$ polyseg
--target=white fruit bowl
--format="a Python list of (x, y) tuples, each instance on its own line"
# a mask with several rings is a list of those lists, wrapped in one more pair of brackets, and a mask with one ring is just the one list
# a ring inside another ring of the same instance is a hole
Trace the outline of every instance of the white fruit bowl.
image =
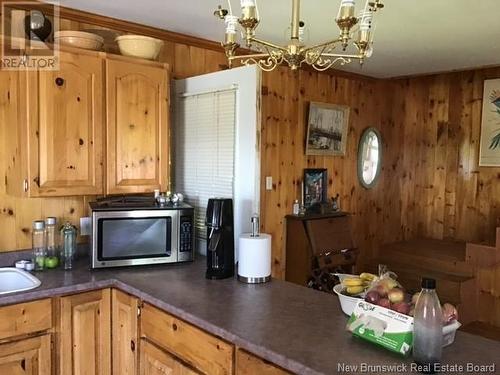
[(139, 35), (122, 35), (115, 39), (122, 55), (135, 57), (147, 59), (151, 60), (155, 60), (158, 56), (164, 43), (163, 41), (155, 38)]
[(348, 296), (341, 293), (343, 288), (342, 284), (338, 284), (334, 286), (333, 290), (337, 295), (339, 298), (340, 303), (342, 311), (347, 315), (350, 317), (357, 303), (364, 298), (364, 295), (360, 295), (360, 297), (358, 297)]

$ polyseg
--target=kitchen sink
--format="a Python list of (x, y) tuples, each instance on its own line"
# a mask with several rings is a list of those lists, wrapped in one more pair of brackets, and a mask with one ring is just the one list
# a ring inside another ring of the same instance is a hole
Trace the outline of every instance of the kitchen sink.
[(41, 285), (41, 281), (26, 271), (15, 268), (8, 267), (6, 268), (0, 268), (0, 295), (10, 293), (18, 292), (33, 289)]

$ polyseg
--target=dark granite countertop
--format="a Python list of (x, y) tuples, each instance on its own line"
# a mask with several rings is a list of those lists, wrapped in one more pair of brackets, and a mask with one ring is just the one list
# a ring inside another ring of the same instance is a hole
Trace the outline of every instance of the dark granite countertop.
[[(278, 280), (259, 285), (242, 284), (235, 279), (217, 280), (204, 279), (205, 263), (201, 256), (195, 263), (89, 271), (87, 262), (80, 262), (73, 271), (54, 270), (36, 273), (42, 284), (39, 288), (30, 291), (0, 296), (0, 306), (32, 300), (108, 287), (116, 287), (210, 332), (284, 368), (300, 374), (371, 373), (400, 373), (410, 372), (411, 358), (404, 358), (353, 337), (345, 329), (347, 317), (341, 312), (337, 297)], [(454, 344), (444, 349), (443, 364), (455, 365), (470, 363), (476, 365), (495, 365), (494, 373), (500, 372), (500, 343), (458, 331)], [(379, 367), (363, 368), (363, 364), (378, 366), (409, 366), (391, 369)], [(358, 366), (357, 370), (353, 367), (347, 369), (347, 365)], [(478, 374), (479, 370), (475, 369), (469, 373)], [(460, 373), (460, 371), (447, 371), (444, 373)], [(4, 264), (0, 254), (0, 264)]]

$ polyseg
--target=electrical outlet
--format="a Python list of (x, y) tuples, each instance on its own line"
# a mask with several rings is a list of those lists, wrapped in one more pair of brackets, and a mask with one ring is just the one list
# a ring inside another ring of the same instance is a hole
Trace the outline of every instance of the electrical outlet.
[(266, 176), (266, 190), (272, 190), (273, 188), (273, 180), (272, 176)]
[(91, 218), (89, 217), (81, 217), (80, 220), (80, 235), (83, 236), (87, 236), (91, 235)]

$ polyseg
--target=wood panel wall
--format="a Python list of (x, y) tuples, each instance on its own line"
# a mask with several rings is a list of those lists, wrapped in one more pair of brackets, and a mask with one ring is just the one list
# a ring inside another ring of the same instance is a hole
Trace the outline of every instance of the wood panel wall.
[(396, 163), (396, 180), (401, 189), (401, 228), (406, 238), (421, 237), (456, 239), (472, 242), (494, 244), (496, 226), (500, 225), (500, 167), (482, 167), (478, 166), (483, 88), (483, 80), (500, 77), (500, 68), (459, 72), (399, 80), (395, 81), (395, 91), (393, 107), (393, 118), (402, 156)]
[[(285, 268), (284, 227), (284, 216), (291, 213), (294, 200), (300, 198), (304, 168), (328, 168), (328, 196), (340, 195), (341, 209), (352, 214), (356, 244), (361, 249), (363, 258), (369, 257), (380, 242), (398, 239), (399, 232), (391, 230), (394, 221), (399, 224), (398, 186), (391, 180), (392, 168), (398, 153), (397, 147), (393, 140), (393, 123), (390, 118), (391, 114), (392, 91), (389, 87), (390, 83), (376, 80), (337, 77), (332, 75), (303, 71), (295, 73), (284, 67), (271, 74), (265, 74), (263, 78), (262, 132), (261, 195), (261, 215), (263, 230), (273, 235), (273, 276), (283, 277)], [(311, 101), (346, 105), (351, 107), (346, 154), (342, 157), (305, 156), (305, 143), (308, 106)], [(359, 138), (363, 130), (371, 125), (380, 130), (384, 139), (383, 146), (385, 157), (379, 182), (372, 190), (365, 190), (358, 182), (356, 161)], [(273, 190), (268, 192), (265, 188), (265, 176), (273, 176)]]

